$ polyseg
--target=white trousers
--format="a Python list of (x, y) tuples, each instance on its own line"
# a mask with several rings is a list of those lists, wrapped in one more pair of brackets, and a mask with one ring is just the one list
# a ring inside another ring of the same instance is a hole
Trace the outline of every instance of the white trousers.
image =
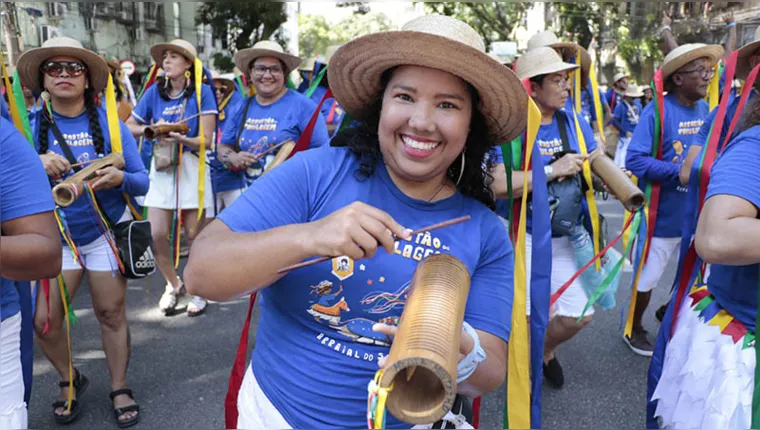
[(27, 429), (27, 411), (24, 399), (25, 388), (24, 384), (21, 359), (20, 341), (21, 323), (21, 312), (0, 323), (0, 430), (15, 429)]
[(631, 141), (631, 137), (622, 136), (622, 134), (619, 138), (614, 160), (616, 165), (621, 168), (625, 168), (626, 156), (628, 147)]

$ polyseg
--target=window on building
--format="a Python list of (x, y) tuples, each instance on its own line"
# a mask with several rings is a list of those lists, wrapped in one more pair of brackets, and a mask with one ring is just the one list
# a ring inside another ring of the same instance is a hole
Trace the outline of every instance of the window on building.
[(61, 18), (65, 16), (68, 9), (68, 2), (47, 2), (47, 8), (48, 16), (51, 17), (61, 17)]
[(177, 39), (181, 37), (181, 31), (180, 22), (181, 24), (180, 15), (180, 2), (173, 2), (173, 19), (174, 35)]

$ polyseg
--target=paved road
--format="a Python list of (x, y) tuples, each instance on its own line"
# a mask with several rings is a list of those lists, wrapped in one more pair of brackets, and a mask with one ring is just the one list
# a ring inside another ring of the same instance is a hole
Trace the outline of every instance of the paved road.
[[(165, 319), (155, 307), (163, 290), (159, 276), (154, 276), (147, 291), (145, 280), (129, 283), (128, 308), (133, 347), (128, 379), (142, 408), (142, 421), (138, 428), (224, 428), (223, 402), (230, 370), (248, 301), (212, 304), (204, 316), (192, 320), (183, 314)], [(620, 312), (597, 313), (591, 326), (575, 339), (560, 348), (559, 357), (565, 370), (566, 384), (562, 390), (544, 389), (544, 428), (633, 429), (644, 428), (647, 359), (633, 355), (620, 338)], [(74, 364), (87, 374), (92, 383), (82, 399), (84, 406), (83, 415), (73, 428), (82, 429), (115, 428), (109, 398), (109, 381), (97, 323), (91, 310), (88, 290), (83, 287), (73, 303), (80, 321), (73, 331)], [(34, 386), (29, 419), (30, 428), (51, 428), (56, 426), (49, 405), (55, 400), (58, 378), (46, 359), (36, 350)], [(503, 389), (486, 397), (481, 416), (482, 428), (501, 428), (504, 394)], [(600, 205), (610, 222), (610, 235), (618, 232), (623, 222), (618, 203), (607, 202)], [(666, 301), (668, 288), (663, 284), (654, 294), (652, 308)], [(654, 333), (658, 327), (652, 311), (647, 314), (645, 326)], [(627, 292), (622, 288), (618, 295), (619, 307), (625, 304)], [(675, 270), (675, 262), (671, 262), (666, 278), (671, 280)], [(624, 273), (621, 285), (629, 283), (630, 273)]]

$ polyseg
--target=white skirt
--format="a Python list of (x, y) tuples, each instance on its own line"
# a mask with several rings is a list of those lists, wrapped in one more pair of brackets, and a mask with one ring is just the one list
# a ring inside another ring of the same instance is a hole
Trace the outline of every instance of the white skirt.
[(0, 429), (27, 429), (27, 411), (24, 396), (25, 389), (22, 370), (20, 344), (21, 318), (21, 312), (0, 323)]
[[(155, 170), (155, 159), (151, 161), (150, 178), (150, 187), (144, 202), (144, 207), (172, 210), (176, 210), (175, 176), (174, 167), (160, 172)], [(180, 185), (180, 205), (182, 210), (199, 208), (198, 197), (199, 157), (187, 151), (182, 154)], [(203, 207), (209, 211), (213, 209), (213, 191), (210, 176), (210, 167), (206, 166), (205, 175), (205, 190)]]
[(662, 374), (652, 398), (658, 401), (655, 416), (660, 423), (660, 428), (687, 429), (750, 429), (755, 363), (755, 347), (745, 347), (744, 337), (735, 343), (731, 336), (723, 334), (717, 325), (708, 324), (692, 306), (696, 304), (692, 297), (686, 297), (679, 313), (674, 334), (666, 349)]

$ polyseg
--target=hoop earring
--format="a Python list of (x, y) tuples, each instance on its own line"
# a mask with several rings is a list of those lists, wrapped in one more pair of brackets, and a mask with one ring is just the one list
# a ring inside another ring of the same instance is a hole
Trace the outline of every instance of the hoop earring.
[(455, 188), (458, 188), (462, 179), (464, 173), (465, 167), (465, 152), (463, 151), (461, 155), (461, 168), (459, 177), (456, 183)]

